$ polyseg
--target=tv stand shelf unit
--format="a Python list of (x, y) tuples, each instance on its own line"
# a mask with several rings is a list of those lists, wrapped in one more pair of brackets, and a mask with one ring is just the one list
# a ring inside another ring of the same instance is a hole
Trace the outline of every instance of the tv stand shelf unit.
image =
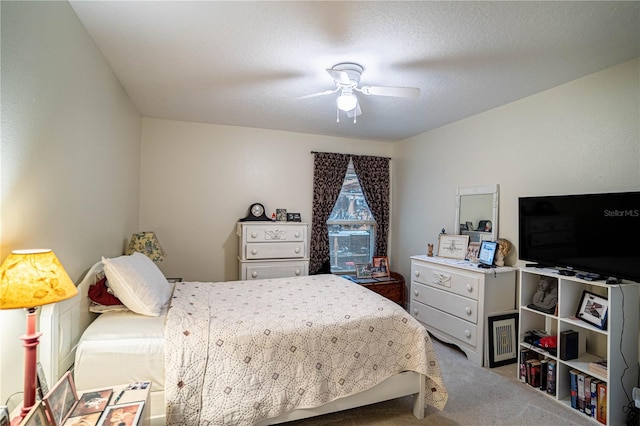
[(509, 267), (499, 267), (487, 269), (478, 268), (476, 264), (467, 261), (422, 255), (411, 256), (411, 285), (410, 312), (432, 335), (441, 340), (458, 346), (466, 355), (468, 360), (480, 366), (489, 365), (489, 353), (487, 328), (488, 316), (516, 312), (516, 269)]
[[(628, 403), (627, 395), (630, 397), (638, 376), (638, 346), (639, 316), (638, 301), (640, 297), (639, 284), (631, 282), (609, 285), (601, 281), (589, 281), (571, 276), (560, 275), (557, 270), (551, 269), (526, 267), (519, 270), (519, 347), (534, 350), (541, 357), (556, 361), (556, 395), (543, 393), (571, 409), (570, 371), (574, 369), (601, 380), (607, 382), (606, 425), (620, 425), (626, 423), (626, 414), (623, 410)], [(561, 332), (571, 330), (578, 331), (578, 359), (562, 360), (559, 355), (564, 351), (558, 338), (557, 356), (524, 341), (525, 333), (530, 330), (543, 330), (549, 335), (560, 336)], [(608, 317), (605, 331), (575, 317), (583, 294), (585, 290), (599, 295), (608, 299)], [(538, 288), (541, 277), (551, 277), (557, 279), (558, 287), (558, 302), (556, 313), (548, 314), (527, 307)], [(589, 363), (603, 358), (608, 360), (608, 370), (605, 376), (589, 371)], [(600, 424), (594, 417), (594, 424)]]

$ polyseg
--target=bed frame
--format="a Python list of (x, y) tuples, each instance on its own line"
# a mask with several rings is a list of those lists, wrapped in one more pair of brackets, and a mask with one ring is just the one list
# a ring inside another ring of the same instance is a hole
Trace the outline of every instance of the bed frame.
[[(47, 382), (52, 386), (67, 370), (72, 370), (75, 359), (75, 352), (83, 332), (98, 315), (89, 311), (88, 287), (95, 282), (96, 274), (103, 269), (102, 263), (98, 262), (91, 267), (78, 286), (78, 295), (63, 302), (44, 306), (41, 311), (39, 327), (43, 334), (40, 340), (39, 351), (39, 359), (44, 370)], [(410, 395), (414, 396), (413, 413), (416, 418), (424, 419), (426, 377), (416, 372), (406, 371), (391, 377), (366, 391), (335, 400), (322, 406), (308, 409), (298, 409), (275, 418), (266, 419), (256, 424), (261, 426), (302, 419), (363, 406)], [(151, 394), (151, 425), (165, 425), (164, 390)]]

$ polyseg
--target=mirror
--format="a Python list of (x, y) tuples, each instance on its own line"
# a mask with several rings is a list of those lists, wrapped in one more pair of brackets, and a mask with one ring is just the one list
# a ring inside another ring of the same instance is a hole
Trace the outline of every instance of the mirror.
[(462, 187), (458, 188), (456, 198), (456, 218), (455, 227), (457, 234), (468, 235), (470, 236), (469, 242), (478, 242), (486, 240), (491, 241), (496, 241), (498, 237), (498, 217), (499, 195), (499, 185), (489, 185), (469, 187)]

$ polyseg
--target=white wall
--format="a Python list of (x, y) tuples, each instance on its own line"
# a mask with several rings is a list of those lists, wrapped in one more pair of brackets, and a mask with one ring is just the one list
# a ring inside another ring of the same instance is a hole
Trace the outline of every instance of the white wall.
[(300, 212), (303, 222), (311, 223), (313, 172), (313, 151), (336, 152), (367, 155), (390, 156), (394, 145), (384, 142), (366, 141), (278, 131), (152, 119), (145, 118), (143, 122), (140, 225), (143, 230), (155, 230), (167, 256), (166, 260), (159, 264), (166, 276), (194, 280), (218, 281), (238, 279), (238, 244), (234, 226), (239, 218), (246, 216), (249, 205), (254, 202), (262, 202), (270, 216), (278, 208), (284, 208), (291, 212)]
[[(636, 59), (495, 109), (394, 144), (394, 221), (392, 225), (396, 238), (392, 248), (393, 255), (400, 260), (394, 263), (406, 277), (410, 269), (409, 257), (413, 254), (426, 253), (426, 243), (437, 243), (437, 235), (443, 227), (451, 231), (455, 217), (455, 196), (457, 187), (490, 184), (500, 184), (499, 235), (517, 245), (517, 200), (519, 196), (600, 192), (640, 191), (640, 60)], [(508, 260), (514, 261), (518, 253), (514, 251)]]
[[(72, 279), (77, 283), (86, 270), (103, 255), (121, 255), (125, 238), (138, 228), (138, 213), (141, 118), (67, 2), (3, 2), (1, 6), (2, 67), (1, 106), (2, 133), (0, 181), (0, 257), (2, 261), (14, 249), (47, 247), (54, 250)], [(11, 394), (22, 390), (23, 350), (19, 337), (25, 330), (24, 310), (0, 311), (0, 403), (4, 403)]]

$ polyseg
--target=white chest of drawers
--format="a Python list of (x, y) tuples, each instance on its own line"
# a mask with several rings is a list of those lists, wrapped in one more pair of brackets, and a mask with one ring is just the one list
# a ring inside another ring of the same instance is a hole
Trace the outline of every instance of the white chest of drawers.
[(492, 269), (482, 269), (469, 262), (423, 255), (411, 256), (411, 288), (410, 313), (434, 336), (441, 340), (458, 346), (467, 356), (469, 360), (480, 366), (488, 365), (488, 341), (487, 318), (492, 315), (515, 311), (516, 280), (516, 268), (504, 267)]
[(263, 279), (293, 276), (308, 275), (308, 267), (309, 263), (307, 243), (308, 225), (304, 223), (288, 222), (237, 222), (236, 234), (239, 238), (239, 275), (241, 280)]

